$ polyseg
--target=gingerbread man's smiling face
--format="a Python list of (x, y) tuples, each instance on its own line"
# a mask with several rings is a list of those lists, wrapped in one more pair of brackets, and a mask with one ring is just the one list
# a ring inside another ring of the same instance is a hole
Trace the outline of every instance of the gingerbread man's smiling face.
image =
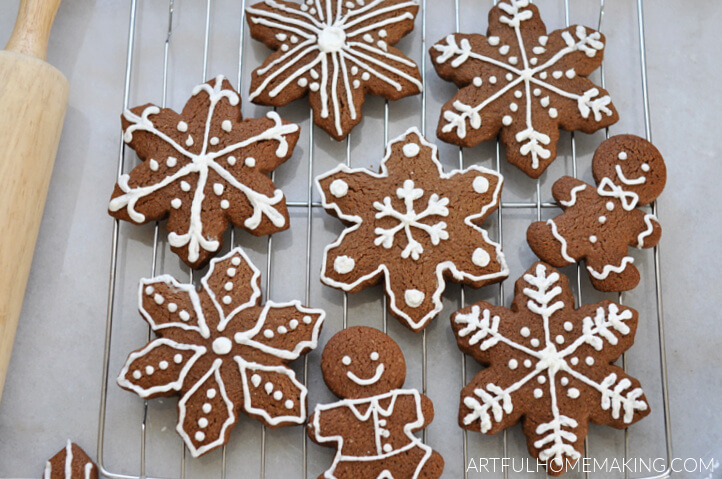
[(617, 135), (602, 143), (595, 153), (592, 165), (594, 177), (598, 184), (605, 178), (609, 178), (611, 182), (620, 187), (626, 192), (635, 193), (639, 199), (637, 205), (644, 205), (650, 203), (656, 199), (664, 188), (666, 181), (666, 168), (661, 154), (654, 145), (642, 138), (631, 135)]
[(377, 329), (366, 327), (352, 327), (341, 331), (332, 337), (327, 344), (322, 355), (321, 367), (325, 381), (331, 391), (341, 398), (356, 399), (385, 393), (403, 386), (406, 370), (403, 354), (398, 345), (387, 335)]

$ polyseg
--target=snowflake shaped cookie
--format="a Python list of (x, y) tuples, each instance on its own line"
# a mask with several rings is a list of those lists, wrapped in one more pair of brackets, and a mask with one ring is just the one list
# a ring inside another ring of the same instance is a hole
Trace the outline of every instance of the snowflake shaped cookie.
[(615, 123), (619, 118), (607, 91), (594, 84), (586, 77), (601, 65), (605, 43), (601, 33), (579, 25), (548, 33), (537, 8), (528, 0), (503, 0), (489, 12), (489, 26), (487, 36), (476, 34), (452, 34), (433, 46), (430, 51), (437, 74), (462, 88), (455, 97), (444, 105), (437, 132), (440, 139), (468, 148), (499, 135), (506, 148), (507, 160), (532, 177), (537, 179), (555, 158), (560, 128), (570, 131), (579, 130), (590, 133)]
[(416, 128), (412, 128), (388, 144), (379, 175), (364, 169), (351, 169), (342, 165), (316, 179), (326, 210), (350, 225), (335, 242), (326, 248), (321, 278), (325, 284), (349, 292), (357, 292), (382, 280), (385, 282), (391, 312), (413, 331), (422, 331), (442, 309), (441, 297), (447, 278), (476, 287), (503, 280), (509, 273), (500, 245), (490, 240), (486, 231), (480, 227), (486, 217), (498, 207), (503, 179), (497, 173), (478, 166), (445, 174), (439, 162), (436, 147), (424, 139)]
[(606, 300), (575, 309), (573, 296), (566, 277), (545, 263), (536, 263), (516, 282), (514, 303), (510, 309), (480, 302), (452, 314), (451, 323), (460, 349), (488, 367), (480, 372), (461, 392), (459, 423), (465, 429), (493, 434), (522, 421), (530, 453), (545, 463), (549, 474), (559, 475), (571, 468), (582, 455), (589, 422), (624, 428), (646, 416), (651, 411), (638, 381), (612, 363), (633, 344), (638, 315), (635, 310)]
[(297, 301), (282, 303), (268, 302), (261, 307), (260, 272), (237, 247), (224, 257), (212, 260), (208, 273), (201, 281), (202, 289), (198, 293), (193, 285), (179, 283), (168, 274), (140, 281), (140, 313), (159, 337), (130, 354), (117, 380), (120, 386), (145, 398), (179, 395), (177, 431), (195, 458), (226, 444), (241, 409), (269, 427), (302, 424), (306, 418), (306, 388), (286, 364), (315, 348), (325, 314), (322, 310), (306, 308)]
[(109, 206), (111, 216), (138, 224), (168, 218), (169, 242), (171, 249), (193, 268), (203, 267), (221, 247), (223, 234), (230, 223), (257, 235), (269, 234), (289, 228), (288, 214), (283, 194), (266, 175), (290, 157), (299, 135), (299, 126), (284, 121), (274, 112), (268, 112), (267, 118), (243, 120), (240, 109), (240, 97), (224, 77), (220, 76), (196, 87), (181, 114), (149, 104), (125, 111), (122, 116), (124, 140), (143, 161), (128, 174), (121, 175), (115, 187)]
[(420, 93), (422, 84), (417, 65), (400, 51), (392, 46), (413, 29), (415, 17), (419, 8), (417, 0), (303, 0), (300, 4), (281, 0), (265, 0), (248, 8), (246, 14), (251, 36), (277, 51), (253, 72), (249, 99), (254, 102), (265, 105), (282, 106), (308, 93), (311, 106), (314, 111), (314, 122), (337, 140), (345, 138), (354, 126), (361, 121), (361, 111), (366, 92), (393, 100)]

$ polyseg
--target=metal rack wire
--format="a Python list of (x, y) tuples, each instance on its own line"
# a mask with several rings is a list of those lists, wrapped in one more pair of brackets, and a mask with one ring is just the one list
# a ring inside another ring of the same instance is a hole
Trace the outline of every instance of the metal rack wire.
[[(124, 442), (139, 439), (139, 456), (132, 471), (115, 472), (106, 466), (106, 438), (112, 434), (107, 427), (108, 416), (117, 413), (108, 407), (108, 393), (115, 374), (110, 368), (114, 322), (139, 321), (132, 313), (116, 318), (117, 286), (121, 244), (126, 229), (116, 220), (113, 224), (104, 353), (97, 450), (98, 464), (104, 476), (120, 479), (147, 478), (147, 424), (149, 416), (148, 402), (144, 400), (137, 438), (123, 438)], [(289, 199), (287, 203), (291, 211), (305, 213), (305, 238), (298, 237), (298, 241), (305, 241), (305, 304), (314, 304), (311, 285), (314, 280), (312, 261), (314, 215), (323, 215), (321, 202), (314, 201), (313, 187), (315, 150), (312, 110), (308, 117), (308, 148), (305, 153), (308, 172), (305, 178), (299, 176), (298, 181), (305, 181), (306, 199)], [(668, 391), (659, 247), (654, 247), (653, 254), (657, 336), (659, 351), (658, 381), (661, 398), (664, 439), (663, 453), (668, 465), (672, 457), (671, 432)], [(541, 179), (535, 182), (534, 201), (503, 201), (498, 208), (495, 227), (498, 241), (504, 245), (503, 228), (504, 218), (512, 212), (529, 211), (535, 220), (541, 220), (543, 211), (559, 207), (555, 203), (542, 200)], [(123, 96), (123, 109), (129, 107), (136, 53), (139, 47), (136, 36), (139, 20), (139, 5), (144, 0), (130, 0), (127, 49)], [(639, 57), (645, 137), (651, 141), (651, 123), (647, 79), (643, 0), (636, 0)], [(162, 92), (161, 105), (166, 106), (169, 78), (169, 56), (174, 34), (174, 17), (181, 6), (176, 0), (169, 0), (165, 5), (158, 4), (157, 8), (167, 8), (167, 29), (163, 44)], [(205, 0), (202, 73), (200, 81), (208, 79), (208, 69), (214, 0)], [(427, 19), (430, 0), (421, 0), (417, 26), (421, 32), (419, 61), (422, 78), (426, 84)], [(238, 63), (236, 83), (240, 92), (244, 89), (243, 77), (249, 75), (242, 66), (247, 42), (245, 18), (240, 18), (238, 37)], [(464, 478), (470, 477), (466, 468), (470, 455), (469, 437), (466, 430), (459, 429), (461, 452), (452, 456), (445, 454), (447, 464), (460, 463)], [(158, 273), (159, 252), (166, 246), (161, 238), (159, 223), (154, 223), (149, 271), (152, 276)], [(309, 449), (304, 427), (298, 430), (301, 458), (300, 478), (314, 477), (319, 471), (309, 471)], [(424, 394), (428, 394), (427, 349), (427, 331), (417, 338), (421, 361), (421, 389)], [(273, 236), (268, 236), (265, 247), (265, 295), (271, 297), (273, 251)], [(258, 467), (261, 478), (270, 477), (266, 473), (266, 428), (260, 428)], [(229, 470), (227, 466), (227, 450), (224, 445), (219, 460), (220, 477), (249, 477), (248, 473)], [(426, 134), (427, 110), (427, 89), (420, 95), (420, 125), (422, 133)], [(578, 177), (576, 137), (572, 132), (569, 141), (572, 175)], [(349, 299), (347, 293), (339, 293), (338, 298), (342, 303), (341, 327), (348, 327)], [(462, 11), (461, 0), (453, 0), (454, 22), (448, 29), (460, 31)], [(387, 100), (383, 105), (383, 136), (385, 145), (389, 138), (390, 105)], [(121, 138), (119, 148), (117, 170), (118, 176), (127, 169), (125, 147)], [(509, 457), (511, 435), (519, 432), (505, 432), (499, 437), (503, 457)], [(497, 140), (491, 159), (494, 169), (502, 173), (501, 146)], [(582, 280), (581, 267), (576, 265), (576, 302), (582, 303)], [(570, 25), (570, 0), (555, 0), (554, 4), (563, 9), (566, 26)], [(387, 300), (379, 299), (383, 332), (388, 330)], [(466, 386), (469, 367), (466, 356), (461, 354), (461, 387)], [(178, 453), (180, 460), (180, 477), (186, 478), (187, 452), (184, 446)], [(350, 166), (352, 162), (352, 134), (345, 141), (345, 163)], [(505, 283), (497, 285), (496, 302), (505, 304)], [(300, 380), (305, 382), (309, 377), (308, 356), (304, 356)], [(598, 27), (600, 31), (605, 13), (605, 0), (599, 0)], [(461, 285), (457, 303), (463, 308), (467, 302), (467, 290)], [(624, 429), (624, 458), (629, 454), (630, 431)], [(462, 170), (465, 165), (465, 151), (458, 148), (458, 165)], [(588, 437), (584, 444), (587, 454), (592, 456), (594, 444)], [(600, 73), (600, 85), (605, 88), (605, 70), (603, 64)], [(669, 477), (671, 471), (667, 470), (647, 479)], [(230, 230), (230, 248), (236, 244), (236, 232)], [(433, 446), (438, 437), (428, 438), (426, 428), (423, 437)], [(437, 420), (455, 420), (455, 414), (441, 418), (437, 413)], [(626, 371), (629, 362), (625, 353), (622, 364)], [(655, 202), (651, 207), (653, 214), (658, 214)], [(188, 273), (190, 281), (195, 279), (191, 269)], [(241, 0), (241, 11), (245, 11), (245, 0)], [(502, 475), (506, 479), (510, 473), (506, 468)], [(448, 318), (448, 306), (441, 315)], [(380, 149), (375, 154), (380, 158), (384, 152)], [(148, 328), (145, 339), (150, 339), (151, 332)], [(626, 299), (619, 293), (618, 302)], [(433, 1), (435, 7), (443, 2)], [(624, 478), (629, 477), (629, 471), (625, 471)], [(609, 137), (609, 128), (604, 135)]]

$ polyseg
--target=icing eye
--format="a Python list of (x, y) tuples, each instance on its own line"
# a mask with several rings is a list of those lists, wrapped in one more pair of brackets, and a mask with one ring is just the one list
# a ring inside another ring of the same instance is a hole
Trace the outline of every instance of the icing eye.
[(650, 170), (650, 165), (649, 167), (648, 163), (643, 163), (641, 166), (642, 171), (647, 172)]
[(618, 154), (618, 159), (621, 160), (627, 160), (628, 156), (626, 152), (623, 151)]
[(351, 358), (348, 356), (344, 356), (342, 359), (342, 363), (347, 366), (351, 364)]
[(373, 361), (377, 361), (379, 358), (379, 353), (374, 351), (370, 355), (370, 359)]

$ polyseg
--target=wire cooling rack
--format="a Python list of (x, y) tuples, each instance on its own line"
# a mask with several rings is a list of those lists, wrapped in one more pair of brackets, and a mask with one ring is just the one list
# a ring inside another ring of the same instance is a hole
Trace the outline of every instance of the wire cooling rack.
[[(529, 456), (520, 426), (492, 437), (468, 432), (457, 426), (458, 392), (481, 367), (459, 352), (447, 322), (450, 312), (480, 299), (508, 306), (513, 292), (504, 283), (475, 290), (456, 285), (447, 286), (442, 313), (423, 334), (413, 334), (388, 317), (385, 298), (379, 286), (351, 296), (321, 285), (318, 279), (323, 248), (341, 232), (341, 223), (325, 214), (313, 186), (313, 177), (340, 163), (377, 169), (391, 130), (394, 136), (415, 125), (439, 146), (441, 159), (446, 171), (477, 163), (499, 171), (506, 178), (503, 199), (497, 213), (484, 226), (502, 243), (511, 271), (511, 283), (535, 260), (524, 239), (528, 223), (557, 213), (549, 191), (555, 179), (567, 173), (591, 182), (589, 157), (610, 130), (591, 135), (561, 134), (558, 159), (539, 180), (531, 180), (505, 162), (501, 145), (492, 142), (467, 150), (443, 144), (433, 137), (440, 107), (456, 90), (429, 72), (428, 46), (452, 31), (485, 33), (487, 11), (497, 0), (422, 0), (416, 27), (398, 46), (420, 65), (425, 87), (422, 95), (391, 103), (369, 96), (364, 107), (364, 120), (344, 142), (336, 142), (312, 125), (312, 115), (304, 99), (282, 109), (283, 118), (301, 124), (302, 136), (291, 159), (274, 173), (274, 182), (286, 192), (291, 219), (290, 230), (260, 239), (231, 229), (225, 240), (225, 249), (241, 244), (263, 273), (265, 299), (303, 299), (306, 305), (324, 308), (328, 314), (318, 349), (294, 364), (300, 379), (309, 386), (309, 407), (335, 400), (324, 384), (318, 368), (320, 352), (327, 339), (339, 329), (362, 323), (387, 331), (403, 347), (408, 367), (406, 386), (419, 388), (435, 402), (436, 420), (423, 432), (424, 440), (441, 453), (446, 461), (444, 478), (544, 476), (519, 470)], [(121, 479), (166, 477), (315, 478), (330, 465), (335, 451), (309, 443), (303, 426), (270, 430), (242, 415), (226, 447), (198, 459), (192, 458), (175, 432), (176, 399), (141, 400), (115, 386), (115, 378), (129, 351), (144, 345), (151, 333), (137, 313), (137, 280), (164, 272), (195, 283), (205, 273), (189, 271), (169, 250), (163, 225), (134, 226), (113, 222), (97, 453), (102, 475)], [(243, 15), (247, 0), (152, 0), (130, 0), (123, 108), (152, 101), (180, 110), (193, 86), (221, 73), (233, 79), (243, 98), (244, 117), (260, 117), (267, 109), (247, 102), (247, 77), (269, 52), (248, 36)], [(642, 382), (653, 413), (636, 425), (622, 431), (592, 425), (585, 446), (587, 457), (629, 464), (626, 468), (587, 472), (568, 472), (565, 477), (668, 477), (672, 453), (661, 285), (660, 250), (633, 252), (643, 280), (635, 290), (613, 297), (594, 291), (578, 265), (566, 268), (579, 303), (609, 298), (628, 304), (641, 311), (636, 343), (620, 360), (620, 365)], [(571, 0), (537, 0), (549, 31), (575, 23), (595, 25), (607, 34), (606, 62), (593, 78), (610, 91), (622, 118), (613, 133), (638, 133), (652, 140), (647, 81), (643, 0)], [(119, 140), (117, 175), (129, 170), (138, 160)], [(513, 468), (478, 470), (481, 458), (514, 458)], [(639, 465), (637, 459), (665, 465), (651, 473)]]

